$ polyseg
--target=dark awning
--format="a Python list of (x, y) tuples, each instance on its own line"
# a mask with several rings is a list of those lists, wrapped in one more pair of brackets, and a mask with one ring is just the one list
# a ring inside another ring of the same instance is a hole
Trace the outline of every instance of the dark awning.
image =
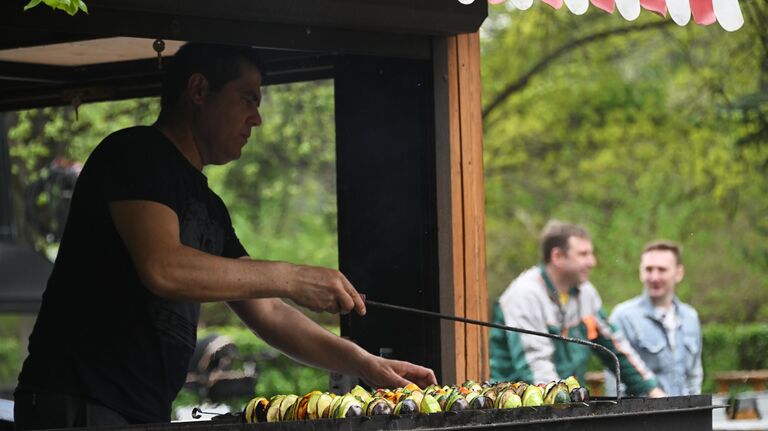
[[(270, 75), (264, 78), (264, 85), (330, 77), (333, 57), (345, 54), (354, 54), (429, 59), (432, 51), (432, 37), (477, 31), (487, 15), (488, 4), (484, 1), (466, 5), (454, 0), (234, 0), (187, 0), (174, 2), (151, 0), (101, 0), (88, 2), (89, 14), (81, 13), (71, 16), (42, 5), (23, 12), (24, 1), (0, 1), (0, 111), (157, 95), (159, 91), (159, 72), (156, 52), (151, 47), (155, 39), (174, 41), (201, 41), (255, 46), (261, 50)], [(167, 44), (163, 56), (173, 55), (178, 45)]]

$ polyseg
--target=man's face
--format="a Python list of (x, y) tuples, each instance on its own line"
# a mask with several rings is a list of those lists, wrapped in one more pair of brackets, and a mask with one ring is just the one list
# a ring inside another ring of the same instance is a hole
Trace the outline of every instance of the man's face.
[(645, 288), (648, 295), (653, 299), (660, 299), (669, 298), (674, 295), (675, 287), (682, 279), (684, 274), (684, 267), (678, 263), (673, 252), (668, 250), (653, 250), (647, 252), (642, 255), (639, 271), (641, 280)]
[(259, 108), (261, 100), (261, 84), (262, 78), (259, 70), (248, 64), (242, 64), (240, 77), (227, 83), (218, 91), (207, 90), (199, 105), (199, 109), (196, 113), (195, 122), (192, 126), (196, 133), (203, 164), (223, 164), (241, 157), (241, 151), (247, 142), (253, 127), (258, 127), (261, 123)]
[(595, 257), (591, 240), (579, 237), (571, 236), (568, 240), (568, 249), (565, 253), (559, 249), (555, 249), (553, 253), (553, 261), (558, 269), (566, 280), (575, 285), (588, 281), (591, 270), (596, 266), (597, 262)]

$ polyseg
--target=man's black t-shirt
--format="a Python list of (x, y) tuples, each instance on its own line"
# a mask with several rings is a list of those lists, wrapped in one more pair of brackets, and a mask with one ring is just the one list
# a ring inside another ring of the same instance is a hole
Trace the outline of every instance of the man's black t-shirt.
[(29, 341), (29, 353), (19, 377), (19, 386), (77, 395), (96, 400), (136, 422), (161, 422), (170, 420), (171, 404), (184, 382), (190, 358), (195, 348), (199, 304), (164, 299), (153, 294), (140, 281), (127, 250), (114, 226), (109, 211), (109, 202), (129, 200), (144, 200), (158, 202), (172, 209), (178, 216), (181, 243), (213, 255), (235, 258), (245, 256), (246, 252), (235, 235), (229, 215), (221, 199), (209, 189), (206, 177), (192, 165), (164, 135), (153, 127), (134, 127), (111, 134), (95, 149), (84, 166), (75, 189), (69, 216), (57, 258), (43, 298), (41, 310)]

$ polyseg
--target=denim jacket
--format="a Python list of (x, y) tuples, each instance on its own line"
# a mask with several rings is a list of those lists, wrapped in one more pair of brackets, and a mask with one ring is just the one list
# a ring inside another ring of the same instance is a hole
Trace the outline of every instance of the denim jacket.
[[(625, 337), (642, 358), (648, 368), (653, 371), (661, 388), (670, 396), (676, 396), (700, 394), (703, 375), (701, 358), (702, 346), (702, 339), (699, 320), (696, 312), (690, 305), (682, 303), (676, 296), (673, 301), (677, 318), (676, 339), (674, 350), (669, 341), (662, 322), (656, 317), (654, 306), (646, 293), (615, 306), (609, 320)], [(607, 373), (606, 390), (608, 394), (615, 393), (615, 384), (610, 384), (612, 374)]]

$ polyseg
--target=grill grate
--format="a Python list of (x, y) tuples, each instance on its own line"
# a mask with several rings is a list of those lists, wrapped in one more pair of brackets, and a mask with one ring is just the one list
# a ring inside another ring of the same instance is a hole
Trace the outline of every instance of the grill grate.
[[(598, 398), (588, 403), (557, 406), (525, 407), (510, 409), (497, 409), (396, 416), (392, 415), (338, 419), (327, 419), (271, 423), (243, 424), (240, 415), (222, 415), (209, 422), (187, 422), (184, 429), (212, 429), (222, 427), (233, 430), (268, 431), (452, 431), (464, 430), (479, 431), (498, 431), (523, 429), (527, 431), (544, 430), (586, 430), (595, 431), (606, 430), (637, 431), (678, 429), (712, 430), (712, 404), (710, 395), (697, 395), (654, 399), (646, 398), (624, 398), (619, 403), (610, 398)], [(168, 426), (149, 426), (147, 430), (166, 430)]]

